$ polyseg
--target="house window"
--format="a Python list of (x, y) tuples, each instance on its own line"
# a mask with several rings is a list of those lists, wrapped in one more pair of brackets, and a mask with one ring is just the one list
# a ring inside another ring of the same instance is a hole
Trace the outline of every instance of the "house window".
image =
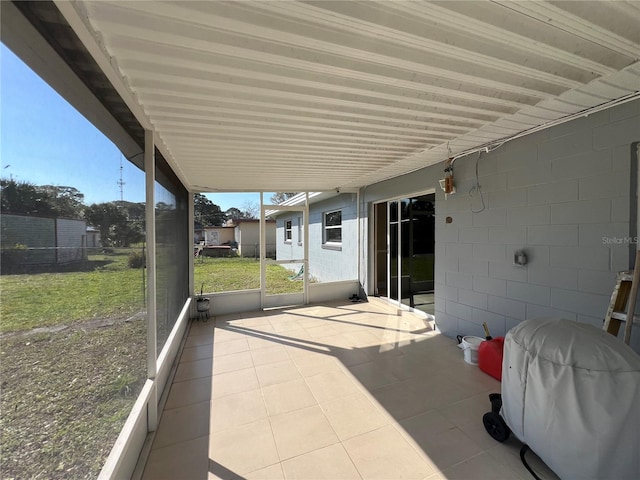
[(292, 240), (292, 222), (293, 221), (289, 220), (285, 222), (284, 241), (287, 242), (291, 242)]
[(303, 229), (302, 216), (299, 216), (298, 219), (297, 227), (297, 231), (298, 245), (302, 245), (303, 237)]
[(333, 211), (324, 213), (323, 226), (323, 244), (329, 246), (336, 245), (340, 245), (342, 241), (342, 213), (340, 209), (336, 211)]

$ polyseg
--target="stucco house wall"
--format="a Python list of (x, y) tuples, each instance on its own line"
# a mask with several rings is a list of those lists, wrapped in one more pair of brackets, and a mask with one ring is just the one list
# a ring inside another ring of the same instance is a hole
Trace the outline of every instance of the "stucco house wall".
[[(317, 282), (330, 282), (357, 279), (357, 211), (356, 194), (341, 194), (329, 199), (309, 205), (309, 273)], [(298, 223), (302, 217), (302, 213), (296, 212), (284, 212), (276, 218), (276, 234), (277, 260), (299, 259), (304, 257), (302, 238), (304, 226)], [(341, 210), (342, 214), (342, 241), (340, 246), (333, 246), (323, 243), (323, 225), (324, 213)], [(290, 242), (285, 241), (285, 223), (288, 219), (292, 221), (292, 238)], [(299, 271), (300, 264), (293, 264), (288, 267), (293, 271)]]
[[(238, 245), (239, 252), (240, 256), (244, 257), (259, 258), (260, 239), (259, 220), (237, 220), (234, 232), (234, 238)], [(273, 220), (267, 220), (265, 224), (266, 240), (266, 256), (271, 258), (276, 256), (276, 222)]]
[(234, 227), (223, 227), (217, 226), (215, 227), (204, 227), (204, 240), (206, 246), (215, 246), (227, 244), (234, 241)]

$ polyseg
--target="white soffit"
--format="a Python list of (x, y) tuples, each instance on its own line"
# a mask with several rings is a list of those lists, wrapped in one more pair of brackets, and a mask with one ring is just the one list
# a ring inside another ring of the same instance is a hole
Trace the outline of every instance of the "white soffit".
[(165, 149), (193, 191), (316, 191), (358, 187), (394, 177), (440, 161), (448, 157), (448, 146), (455, 153), (532, 128), (640, 90), (640, 2), (636, 1), (467, 1), (418, 2), (414, 1), (328, 1), (306, 2), (276, 1), (131, 2), (119, 1), (76, 2), (76, 11), (87, 20), (96, 40), (141, 106)]

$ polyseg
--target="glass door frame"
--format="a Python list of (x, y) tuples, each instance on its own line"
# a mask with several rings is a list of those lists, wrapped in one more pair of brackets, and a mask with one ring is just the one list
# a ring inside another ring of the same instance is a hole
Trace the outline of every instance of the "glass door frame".
[[(288, 206), (286, 205), (265, 205), (263, 202), (263, 191), (260, 195), (261, 214), (260, 215), (260, 281), (261, 309), (274, 308), (295, 305), (305, 305), (309, 303), (309, 296), (308, 292), (309, 280), (309, 244), (308, 240), (309, 234), (309, 196), (307, 191), (305, 194), (305, 201), (303, 205)], [(275, 211), (297, 212), (302, 214), (303, 227), (303, 258), (297, 259), (277, 260), (267, 259), (266, 254), (266, 211)], [(280, 265), (295, 264), (303, 264), (303, 270), (302, 276), (303, 280), (303, 293), (277, 294), (267, 294), (266, 270), (267, 266), (274, 264)]]
[[(386, 225), (384, 226), (386, 233), (385, 237), (387, 242), (386, 249), (386, 270), (387, 294), (386, 298), (391, 304), (396, 306), (400, 309), (407, 309), (411, 310), (415, 309), (402, 303), (402, 200), (410, 199), (436, 193), (436, 189), (429, 189), (424, 191), (392, 197), (380, 201), (374, 202), (374, 213), (376, 204), (386, 204)], [(391, 265), (391, 254), (392, 250), (391, 239), (391, 204), (395, 202), (396, 204), (397, 231), (396, 236), (397, 245), (396, 250), (397, 278), (396, 285), (392, 287), (391, 282), (392, 278)], [(392, 298), (392, 293), (395, 287), (397, 294), (397, 298)], [(382, 228), (378, 225), (374, 225), (374, 237), (377, 228)], [(377, 251), (373, 261), (377, 262)], [(373, 281), (377, 283), (377, 274)], [(374, 271), (379, 267), (376, 263)]]

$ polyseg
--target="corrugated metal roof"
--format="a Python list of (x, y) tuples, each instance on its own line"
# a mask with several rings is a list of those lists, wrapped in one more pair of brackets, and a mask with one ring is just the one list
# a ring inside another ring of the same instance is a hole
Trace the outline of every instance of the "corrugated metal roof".
[(163, 153), (189, 187), (197, 191), (318, 191), (359, 187), (409, 172), (446, 159), (449, 147), (454, 153), (516, 133), (640, 90), (640, 2), (459, 1), (422, 2), (408, 1), (326, 1), (306, 2), (272, 1), (198, 2), (79, 1), (73, 4), (56, 3), (75, 31), (80, 18), (92, 38), (105, 57), (97, 63), (113, 69), (156, 132)]

